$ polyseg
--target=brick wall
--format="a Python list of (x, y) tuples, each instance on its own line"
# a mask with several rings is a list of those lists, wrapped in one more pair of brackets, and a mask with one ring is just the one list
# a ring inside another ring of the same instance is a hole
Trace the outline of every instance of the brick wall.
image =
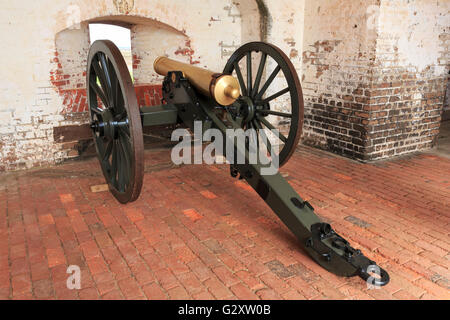
[(61, 162), (65, 159), (78, 155), (75, 149), (79, 141), (67, 142), (54, 141), (56, 129), (69, 126), (77, 127), (87, 123), (85, 80), (86, 59), (89, 46), (88, 23), (104, 21), (129, 25), (132, 29), (132, 43), (134, 51), (134, 71), (136, 75), (136, 90), (140, 106), (160, 103), (160, 79), (153, 74), (153, 56), (163, 54), (195, 62), (204, 67), (221, 70), (229, 56), (221, 54), (225, 45), (232, 44), (239, 46), (244, 38), (245, 41), (259, 39), (260, 14), (255, 0), (222, 1), (219, 7), (216, 0), (198, 1), (188, 1), (175, 0), (169, 3), (163, 0), (147, 1), (142, 0), (120, 1), (101, 0), (87, 6), (80, 0), (75, 1), (63, 0), (57, 4), (49, 0), (35, 1), (25, 0), (18, 2), (3, 4), (0, 13), (0, 30), (2, 42), (7, 49), (0, 52), (0, 59), (7, 62), (0, 71), (0, 94), (2, 98), (0, 104), (0, 171), (18, 169)]
[[(432, 147), (439, 131), (448, 66), (448, 11), (448, 2), (444, 1), (355, 1), (339, 4), (325, 1), (314, 3), (307, 2), (305, 22), (305, 39), (303, 55), (303, 82), (305, 94), (305, 125), (304, 142), (355, 158), (365, 160), (374, 160)], [(314, 21), (322, 21), (318, 26)]]
[(305, 15), (305, 28), (302, 58), (303, 66), (302, 82), (305, 102), (305, 115), (303, 141), (304, 143), (356, 158), (363, 159), (367, 151), (367, 127), (369, 119), (368, 99), (371, 81), (371, 69), (375, 59), (376, 31), (372, 24), (376, 19), (376, 12), (372, 9), (377, 7), (377, 1), (348, 1), (344, 2), (326, 1), (306, 2)]
[(76, 155), (68, 144), (54, 140), (54, 129), (66, 126), (79, 126), (87, 123), (84, 75), (89, 42), (88, 23), (107, 21), (131, 26), (133, 69), (140, 105), (158, 104), (160, 79), (152, 70), (154, 56), (165, 55), (220, 72), (233, 51), (244, 42), (261, 39), (276, 44), (290, 57), (301, 77), (305, 100), (304, 142), (358, 159), (378, 159), (433, 146), (444, 104), (444, 87), (448, 79), (448, 1), (405, 0), (393, 1), (382, 0), (352, 1), (227, 0), (218, 5), (216, 0), (198, 1), (118, 1), (101, 0), (86, 8), (83, 1), (62, 0), (56, 5), (51, 0), (34, 1), (26, 0), (2, 5), (0, 13), (0, 27), (3, 44), (8, 50), (0, 51), (0, 59), (7, 62), (0, 71), (0, 170), (11, 170), (55, 163)]
[(423, 0), (407, 1), (382, 1), (380, 9), (376, 55), (372, 78), (372, 89), (370, 93), (371, 114), (368, 126), (368, 139), (370, 144), (368, 159), (374, 159), (383, 158), (408, 152), (430, 148), (435, 144), (440, 126), (448, 68), (448, 41), (449, 35), (448, 14), (450, 7), (448, 1), (436, 1), (432, 2)]

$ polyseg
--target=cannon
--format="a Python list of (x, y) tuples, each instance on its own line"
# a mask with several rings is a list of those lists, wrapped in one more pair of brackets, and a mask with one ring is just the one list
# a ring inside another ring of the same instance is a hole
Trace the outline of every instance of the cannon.
[[(278, 162), (280, 167), (288, 161), (298, 144), (302, 130), (304, 105), (301, 85), (295, 69), (289, 58), (276, 46), (262, 42), (252, 42), (242, 45), (231, 55), (222, 72), (217, 73), (163, 57), (157, 58), (154, 63), (154, 70), (164, 77), (162, 88), (164, 104), (139, 108), (131, 77), (120, 51), (110, 40), (97, 40), (91, 45), (87, 62), (87, 94), (90, 124), (101, 169), (111, 192), (120, 203), (127, 203), (138, 199), (142, 187), (144, 163), (143, 126), (182, 125), (193, 130), (196, 123), (200, 123), (203, 129), (215, 128), (223, 135), (223, 139), (232, 146), (233, 157), (240, 156), (245, 160), (241, 163), (230, 162), (230, 175), (235, 178), (244, 179), (257, 193), (297, 238), (310, 257), (327, 270), (339, 276), (359, 276), (374, 286), (384, 286), (390, 281), (387, 272), (354, 248), (327, 223), (320, 220), (311, 204), (301, 198), (278, 171), (274, 174), (262, 174), (262, 169), (267, 165), (258, 160), (254, 163), (249, 161), (250, 137), (246, 137), (246, 143), (240, 144), (227, 134), (227, 130), (252, 129), (258, 133), (256, 140), (264, 135), (265, 129), (275, 130), (282, 127), (278, 134), (264, 143), (256, 142), (256, 148), (273, 156)], [(273, 102), (281, 98), (282, 112)], [(272, 153), (275, 143), (278, 147), (278, 152)], [(227, 159), (228, 149), (223, 151)]]

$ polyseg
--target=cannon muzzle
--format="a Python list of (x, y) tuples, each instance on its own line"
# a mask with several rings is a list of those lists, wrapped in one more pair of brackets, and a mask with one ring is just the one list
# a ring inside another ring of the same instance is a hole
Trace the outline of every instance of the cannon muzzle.
[(165, 76), (171, 71), (181, 71), (194, 87), (202, 93), (202, 94), (212, 98), (218, 103), (225, 106), (232, 104), (240, 95), (240, 87), (237, 79), (230, 75), (219, 73), (215, 73), (211, 71), (180, 62), (169, 58), (160, 56), (154, 60), (154, 70), (159, 74)]

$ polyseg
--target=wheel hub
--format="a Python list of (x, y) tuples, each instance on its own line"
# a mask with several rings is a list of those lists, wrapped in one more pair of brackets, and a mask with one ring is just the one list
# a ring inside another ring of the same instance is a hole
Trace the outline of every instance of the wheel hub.
[(118, 136), (116, 127), (116, 123), (112, 114), (109, 110), (110, 109), (106, 109), (102, 114), (102, 116), (104, 123), (104, 133), (105, 137), (112, 139), (117, 139)]
[(99, 136), (104, 137), (111, 139), (118, 139), (119, 137), (118, 130), (120, 126), (128, 125), (128, 118), (123, 121), (116, 121), (112, 112), (108, 109), (106, 109), (98, 116), (93, 121), (90, 126), (94, 132), (99, 134)]
[(238, 113), (243, 119), (243, 124), (246, 124), (250, 122), (254, 119), (256, 119), (257, 115), (263, 117), (267, 117), (269, 114), (261, 113), (257, 114), (259, 110), (270, 110), (270, 106), (269, 102), (264, 102), (260, 100), (255, 100), (250, 97), (246, 96), (241, 96), (238, 101), (239, 106)]
[(244, 96), (240, 98), (240, 112), (242, 116), (243, 120), (243, 123), (247, 123), (251, 121), (255, 116), (255, 106), (252, 99), (248, 96)]

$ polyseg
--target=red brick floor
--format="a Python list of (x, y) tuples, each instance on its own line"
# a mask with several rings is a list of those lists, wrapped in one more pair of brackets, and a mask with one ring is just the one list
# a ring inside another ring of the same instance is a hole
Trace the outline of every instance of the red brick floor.
[[(320, 216), (369, 257), (376, 261), (390, 273), (391, 283), (379, 290), (369, 290), (360, 278), (340, 278), (322, 269), (303, 252), (296, 239), (257, 195), (244, 183), (230, 177), (228, 167), (199, 165), (172, 167), (168, 150), (147, 150), (146, 155), (146, 171), (143, 191), (138, 201), (128, 205), (121, 205), (107, 192), (92, 192), (90, 187), (104, 182), (96, 159), (67, 163), (56, 167), (0, 175), (0, 298), (113, 299), (397, 299), (449, 299), (450, 251), (450, 160), (427, 154), (421, 154), (374, 164), (363, 164), (302, 146), (282, 171), (299, 194), (311, 202)], [(81, 290), (69, 290), (66, 286), (68, 265), (78, 265), (81, 269)]]

